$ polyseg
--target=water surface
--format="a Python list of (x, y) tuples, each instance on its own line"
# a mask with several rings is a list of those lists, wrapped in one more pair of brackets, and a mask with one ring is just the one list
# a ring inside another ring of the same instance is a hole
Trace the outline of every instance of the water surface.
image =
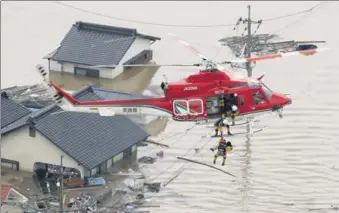
[[(208, 149), (217, 141), (200, 138), (210, 131), (201, 126), (193, 128), (185, 134), (179, 134), (193, 125), (171, 122), (160, 138), (178, 133), (177, 135), (162, 141), (172, 147), (165, 150), (165, 157), (155, 165), (150, 166), (147, 170), (156, 180), (165, 181), (171, 178), (183, 167), (184, 171), (166, 189), (171, 196), (162, 196), (155, 200), (162, 206), (151, 212), (226, 212), (277, 212), (309, 212), (309, 209), (321, 209), (314, 212), (331, 212), (330, 207), (339, 205), (339, 157), (338, 108), (339, 100), (338, 73), (339, 69), (338, 48), (339, 27), (333, 20), (339, 20), (338, 2), (328, 2), (312, 13), (264, 23), (257, 33), (273, 32), (288, 26), (280, 32), (285, 39), (306, 40), (326, 40), (331, 50), (311, 57), (297, 57), (257, 63), (253, 76), (258, 76), (265, 71), (264, 81), (271, 89), (292, 95), (293, 104), (284, 110), (284, 118), (269, 117), (261, 121), (259, 125), (269, 127), (263, 132), (256, 135), (249, 141), (244, 137), (234, 137), (235, 151), (229, 155), (225, 169), (239, 177), (236, 180), (219, 172), (200, 166), (177, 161), (175, 156), (184, 156), (212, 164), (212, 152)], [(60, 6), (52, 2), (3, 2), (2, 6), (1, 65), (1, 88), (17, 85), (37, 83), (41, 80), (35, 72), (35, 65), (42, 62), (42, 58), (56, 48), (73, 23), (79, 20), (107, 24), (137, 28), (139, 32), (162, 37), (162, 41), (154, 45), (154, 55), (156, 63), (199, 63), (199, 58), (165, 35), (170, 32), (177, 34), (189, 41), (207, 56), (214, 57), (218, 49), (217, 40), (225, 36), (239, 35), (244, 28), (232, 32), (232, 27), (206, 28), (180, 28), (160, 27), (124, 22), (89, 14)], [(150, 22), (193, 25), (235, 23), (238, 18), (245, 15), (247, 2), (130, 2), (66, 2), (68, 4), (108, 15)], [(268, 18), (287, 14), (312, 7), (318, 2), (251, 2), (253, 19)], [(151, 82), (160, 86), (164, 72), (170, 81), (184, 77), (197, 70), (168, 68), (162, 67)], [(147, 154), (154, 155), (160, 148), (155, 147), (141, 150), (141, 155)], [(227, 58), (229, 51), (224, 47), (215, 59), (221, 60)], [(200, 153), (195, 153), (194, 148), (201, 148)], [(233, 130), (240, 131), (241, 127)]]

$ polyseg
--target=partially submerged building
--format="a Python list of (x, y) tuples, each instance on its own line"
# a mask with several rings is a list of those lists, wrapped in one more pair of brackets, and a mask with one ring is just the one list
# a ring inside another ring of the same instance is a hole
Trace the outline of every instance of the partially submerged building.
[(140, 142), (145, 140), (149, 135), (140, 127), (125, 116), (104, 117), (97, 114), (76, 112), (70, 112), (64, 111), (58, 106), (54, 104), (34, 112), (32, 112), (25, 107), (9, 99), (5, 92), (1, 92), (1, 118), (2, 122), (1, 131), (1, 137), (2, 161), (16, 162), (19, 170), (33, 171), (38, 164), (43, 164), (47, 167), (54, 167), (60, 164), (60, 156), (63, 155), (63, 165), (68, 168), (72, 168), (79, 172), (81, 177), (94, 175), (98, 173), (104, 173), (111, 167), (120, 160), (129, 156), (136, 150), (136, 145)]
[[(124, 71), (122, 68), (113, 66), (111, 65), (125, 65), (146, 63), (152, 60), (153, 54), (151, 46), (155, 41), (160, 40), (160, 38), (139, 33), (136, 29), (118, 27), (78, 21), (74, 24), (57, 49), (45, 57), (49, 62), (49, 70), (64, 73), (75, 75), (92, 77), (113, 79)], [(106, 67), (96, 68), (92, 67), (98, 65), (107, 65)]]

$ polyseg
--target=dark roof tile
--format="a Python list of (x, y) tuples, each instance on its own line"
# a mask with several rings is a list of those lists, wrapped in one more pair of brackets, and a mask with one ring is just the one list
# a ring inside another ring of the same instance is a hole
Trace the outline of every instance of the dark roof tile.
[(131, 46), (137, 36), (141, 36), (153, 40), (159, 40), (159, 38), (144, 35), (137, 33), (136, 29), (123, 28), (84, 22), (78, 22), (72, 26), (72, 27), (61, 43), (60, 48), (55, 53), (49, 57), (54, 60), (89, 65), (101, 65), (118, 64)]
[(2, 129), (20, 119), (31, 113), (31, 111), (22, 105), (13, 101), (13, 100), (8, 99), (8, 98), (5, 92), (1, 92), (1, 129)]
[(120, 153), (124, 150), (143, 140), (148, 137), (148, 133), (147, 133), (125, 116), (117, 115), (113, 117), (103, 117), (97, 114), (91, 113), (69, 112), (62, 111), (53, 113), (38, 121), (35, 126), (42, 134), (48, 138), (65, 152), (74, 158), (78, 162), (87, 168), (91, 169)]
[(95, 94), (91, 85), (89, 85), (87, 86), (82, 88), (78, 91), (72, 94), (72, 95), (76, 100), (81, 101), (90, 101), (105, 100), (99, 96), (96, 93)]

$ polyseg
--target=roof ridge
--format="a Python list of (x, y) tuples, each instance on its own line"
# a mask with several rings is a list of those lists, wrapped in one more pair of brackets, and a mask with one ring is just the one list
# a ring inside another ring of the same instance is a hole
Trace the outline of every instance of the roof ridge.
[(57, 108), (62, 109), (57, 105), (59, 104), (55, 103), (54, 104), (47, 106), (37, 111), (31, 113), (29, 116), (27, 121), (32, 120), (30, 121), (34, 121), (39, 120), (39, 118), (47, 113), (52, 110)]
[(72, 93), (71, 95), (74, 97), (77, 96), (86, 91), (90, 91), (93, 92), (93, 89), (91, 84), (88, 84), (88, 85), (81, 88), (77, 91)]
[(75, 23), (75, 25), (76, 27), (81, 30), (81, 29), (85, 29), (98, 31), (107, 32), (117, 33), (126, 34), (133, 36), (134, 36), (137, 34), (137, 30), (134, 28), (126, 28), (113, 26), (100, 24), (87, 22), (79, 21)]

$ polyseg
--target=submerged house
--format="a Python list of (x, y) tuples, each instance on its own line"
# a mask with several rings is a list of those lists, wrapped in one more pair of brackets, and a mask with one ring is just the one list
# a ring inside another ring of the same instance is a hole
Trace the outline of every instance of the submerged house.
[(63, 165), (67, 168), (72, 169), (81, 175), (81, 177), (90, 176), (108, 171), (112, 166), (122, 159), (130, 156), (136, 149), (136, 145), (140, 142), (146, 140), (149, 135), (140, 127), (125, 116), (104, 117), (97, 114), (76, 112), (63, 111), (60, 107), (54, 104), (37, 111), (32, 112), (22, 105), (15, 102), (9, 99), (5, 92), (1, 92), (1, 118), (2, 122), (1, 131), (1, 147), (2, 151), (1, 160), (8, 163), (12, 162), (17, 165), (17, 169), (29, 171), (35, 171), (37, 165), (46, 167), (57, 167), (60, 163), (60, 158), (63, 154)]
[[(49, 62), (49, 70), (63, 73), (67, 73), (76, 75), (92, 77), (113, 79), (124, 71), (121, 67), (115, 67), (111, 65), (120, 65), (141, 64), (146, 63), (152, 60), (153, 54), (151, 46), (155, 41), (160, 40), (160, 38), (139, 33), (136, 29), (124, 28), (84, 22), (76, 22), (72, 27), (57, 49), (45, 57)], [(98, 65), (105, 65), (105, 67), (99, 68), (92, 68)]]

